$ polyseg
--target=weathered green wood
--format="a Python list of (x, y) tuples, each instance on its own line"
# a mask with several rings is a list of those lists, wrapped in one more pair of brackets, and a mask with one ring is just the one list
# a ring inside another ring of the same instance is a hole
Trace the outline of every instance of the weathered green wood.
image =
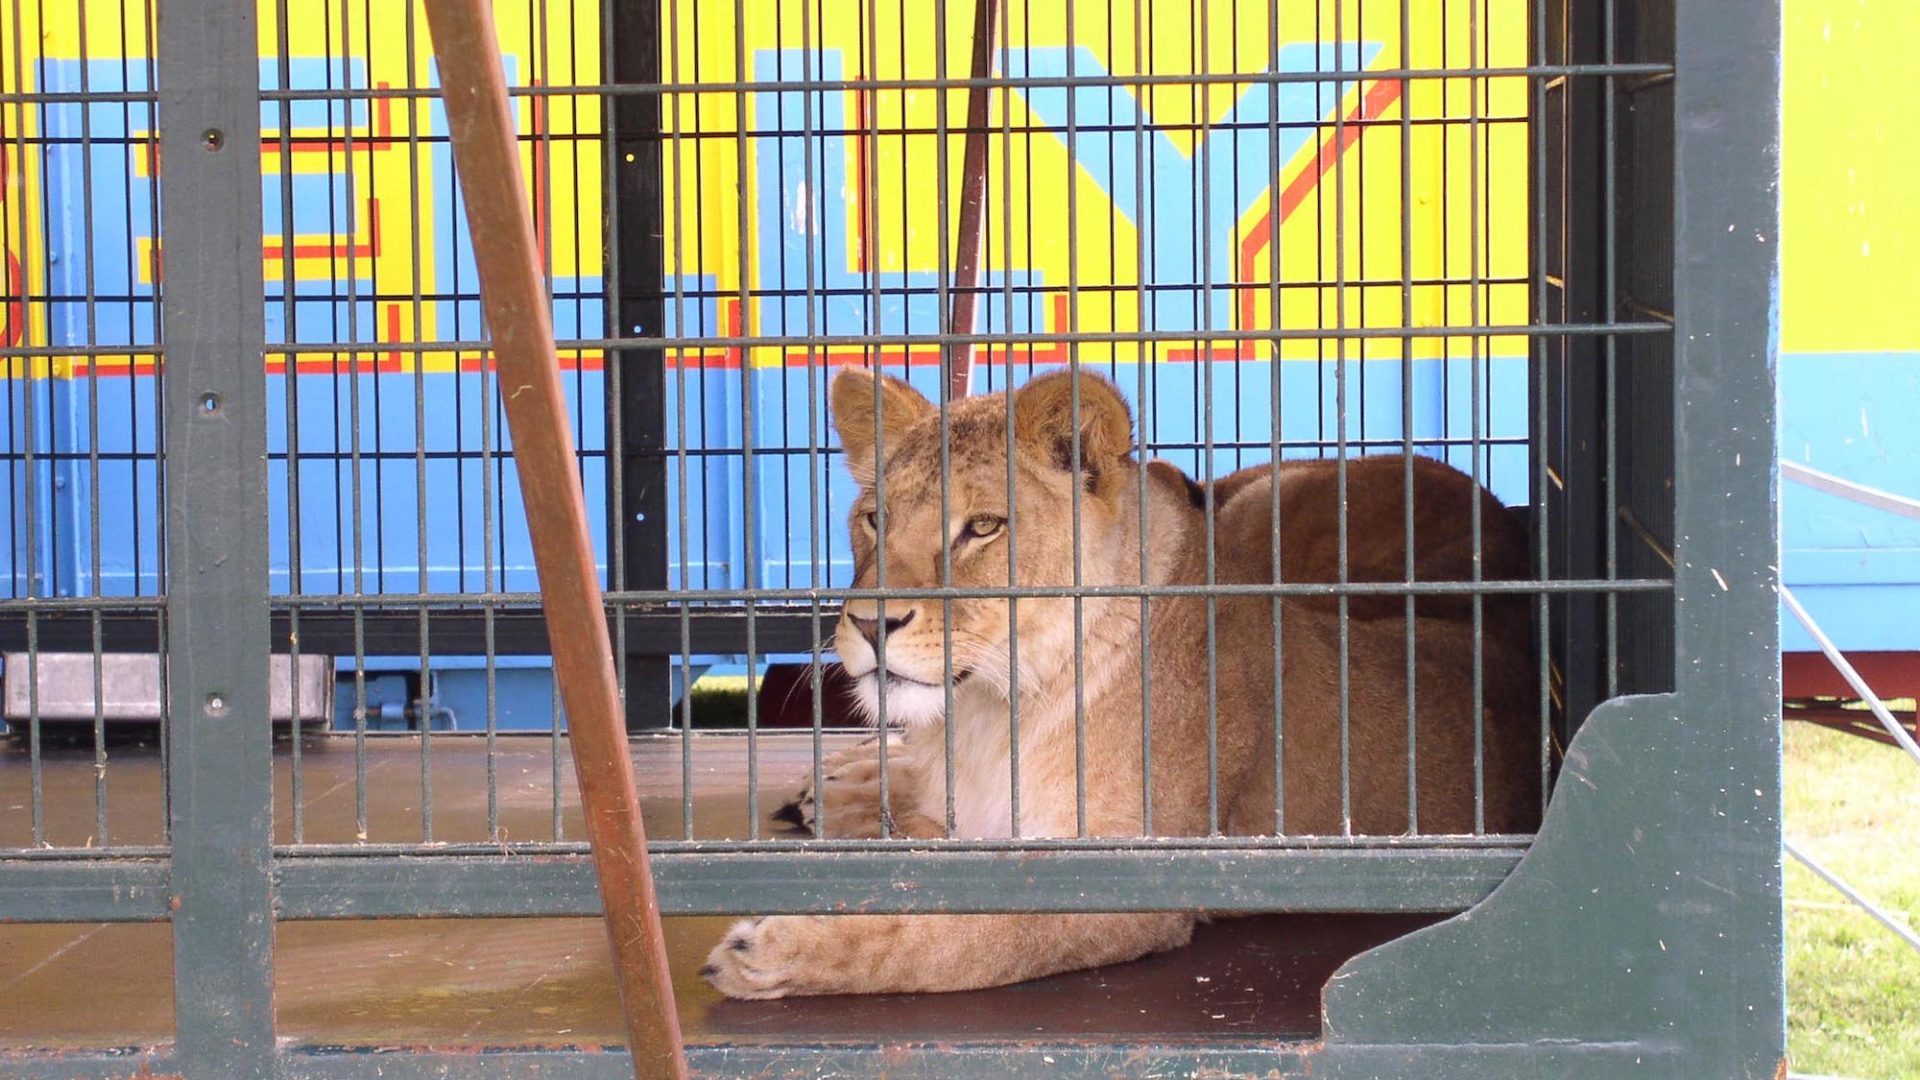
[(255, 6), (211, 0), (169, 0), (158, 23), (157, 78), (164, 194), (160, 221), (166, 265), (162, 293), (168, 687), (167, 723), (177, 1068), (197, 1080), (271, 1076), (275, 1055), (270, 880), (272, 813), (272, 728), (269, 709), (268, 522), (258, 37)]
[(163, 921), (169, 917), (170, 884), (169, 865), (165, 859), (138, 859), (38, 860), (0, 859), (0, 922), (98, 922)]
[(75, 1051), (51, 1050), (0, 1050), (0, 1075), (13, 1080), (167, 1080), (181, 1075), (176, 1059), (169, 1049), (143, 1046)]
[[(1288, 911), (1456, 912), (1485, 897), (1521, 859), (1518, 848), (1365, 850), (1242, 849), (1164, 851), (1144, 863), (1139, 854), (1121, 851), (973, 852), (816, 852), (803, 855), (661, 853), (652, 860), (664, 914), (679, 915), (742, 913), (1085, 910), (1120, 911), (1204, 908), (1219, 912)], [(592, 867), (583, 857), (487, 858), (389, 857), (282, 857), (276, 865), (278, 917), (286, 919), (464, 916), (596, 915), (599, 909)]]
[(1567, 1075), (1518, 1059), (1508, 1067), (1426, 1049), (1434, 1046), (1537, 1045), (1550, 1040), (1636, 1043), (1664, 1059), (1592, 1074), (1772, 1079), (1784, 1068), (1774, 393), (1779, 26), (1777, 5), (1666, 4), (1642, 16), (1675, 19), (1674, 144), (1677, 617), (1676, 689), (1672, 695), (1615, 700), (1597, 709), (1572, 743), (1544, 828), (1515, 874), (1474, 910), (1358, 957), (1337, 974), (1325, 992), (1326, 1046), (1313, 1065), (1316, 1077), (1466, 1077)]
[[(1180, 1078), (1271, 1080), (1318, 1075), (1312, 1044), (1248, 1041), (1100, 1044), (1088, 1042), (888, 1044), (846, 1043), (693, 1045), (687, 1049), (693, 1076), (775, 1080), (873, 1076), (899, 1080), (947, 1080), (964, 1075), (1003, 1078)], [(375, 1075), (383, 1080), (488, 1080), (532, 1076), (562, 1080), (615, 1080), (631, 1076), (630, 1058), (622, 1047), (537, 1048), (476, 1046), (460, 1048), (293, 1046), (279, 1055), (283, 1074), (309, 1080), (354, 1080)], [(1672, 1059), (1635, 1044), (1557, 1044), (1375, 1047), (1357, 1056), (1374, 1075), (1400, 1075), (1414, 1065), (1466, 1071), (1478, 1076), (1597, 1080), (1624, 1075), (1671, 1076)], [(80, 1053), (0, 1052), (0, 1074), (24, 1080), (126, 1080), (174, 1075), (174, 1058), (154, 1047)]]
[[(736, 1045), (689, 1045), (689, 1066), (694, 1077), (811, 1080), (822, 1077), (884, 1076), (891, 1080), (950, 1080), (964, 1076), (1020, 1078), (1210, 1078), (1305, 1076), (1305, 1045), (1246, 1042), (1236, 1044), (954, 1043), (879, 1045), (852, 1043)], [(291, 1073), (315, 1080), (348, 1080), (377, 1074), (384, 1080), (484, 1080), (515, 1075), (556, 1076), (584, 1080), (630, 1076), (627, 1054), (614, 1048), (568, 1052), (495, 1050), (375, 1054), (360, 1052), (295, 1050), (287, 1056)]]

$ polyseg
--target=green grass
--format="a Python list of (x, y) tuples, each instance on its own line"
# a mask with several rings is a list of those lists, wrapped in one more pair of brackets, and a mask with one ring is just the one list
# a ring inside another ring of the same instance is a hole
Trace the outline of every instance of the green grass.
[[(1793, 1071), (1874, 1080), (1907, 1080), (1920, 1077), (1920, 955), (1791, 858), (1786, 868), (1789, 1049)], [(1785, 819), (1787, 835), (1805, 852), (1910, 925), (1920, 926), (1920, 768), (1900, 749), (1803, 723), (1790, 723), (1786, 731)]]

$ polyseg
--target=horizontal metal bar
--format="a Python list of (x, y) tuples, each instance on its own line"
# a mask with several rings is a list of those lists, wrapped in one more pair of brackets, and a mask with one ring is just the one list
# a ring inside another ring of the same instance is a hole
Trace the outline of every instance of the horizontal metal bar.
[[(320, 599), (329, 610), (313, 611), (300, 602), (299, 643), (303, 653), (353, 656), (357, 646), (363, 655), (408, 655), (418, 652), (422, 640), (419, 607), (386, 606), (384, 598), (362, 597), (380, 604)], [(481, 611), (467, 609), (431, 611), (427, 624), (434, 652), (445, 655), (483, 655), (488, 649), (486, 618)], [(682, 648), (680, 611), (651, 610), (625, 613), (627, 653), (638, 656), (676, 655)], [(493, 649), (495, 655), (544, 656), (550, 652), (544, 618), (538, 610), (495, 611)], [(744, 608), (689, 613), (688, 631), (694, 653), (731, 653), (739, 650), (747, 617)], [(755, 629), (761, 652), (809, 652), (815, 639), (813, 619), (807, 612), (756, 612)], [(93, 616), (64, 613), (38, 615), (35, 628), (38, 648), (44, 651), (92, 651), (94, 639)], [(152, 616), (110, 615), (101, 617), (100, 646), (104, 652), (152, 652), (158, 648), (159, 628)], [(0, 610), (0, 651), (26, 650), (27, 620), (19, 613)], [(293, 624), (287, 611), (273, 617), (272, 643), (277, 651), (286, 651)], [(823, 608), (821, 633), (829, 635), (838, 617), (837, 607)], [(356, 645), (355, 607), (367, 612)], [(467, 600), (462, 594), (438, 594), (436, 601)], [(530, 595), (513, 603), (538, 603)]]
[(0, 848), (0, 861), (41, 862), (109, 862), (117, 860), (166, 859), (171, 851), (168, 847), (160, 845), (115, 845), (103, 847), (70, 847)]
[[(1077, 139), (1110, 135), (1129, 135), (1137, 129), (1132, 122), (1057, 124), (1033, 122), (982, 127), (892, 123), (877, 126), (817, 126), (807, 133), (807, 138), (936, 136), (944, 130), (951, 135), (981, 133), (1014, 138), (1036, 135), (1072, 135)], [(1280, 121), (1262, 120), (1216, 122), (1163, 120), (1141, 125), (1139, 130), (1170, 134), (1228, 134), (1244, 131), (1321, 131), (1335, 126), (1322, 119)], [(1473, 124), (1484, 130), (1528, 124), (1526, 115), (1487, 113), (1470, 119), (1464, 116), (1427, 116), (1408, 119), (1406, 126), (1412, 129), (1463, 128)], [(671, 132), (665, 137), (693, 145), (740, 139), (740, 133), (731, 129)], [(1340, 126), (1357, 133), (1376, 127), (1400, 129), (1400, 119), (1354, 118), (1343, 121)], [(745, 133), (750, 142), (795, 138), (797, 133), (789, 129), (754, 129)], [(1007, 290), (991, 285), (950, 287), (949, 295), (1003, 295)], [(392, 134), (369, 140), (370, 145), (397, 145), (411, 142), (406, 136)], [(1223, 288), (1268, 288), (1268, 284), (1223, 281), (1209, 284)], [(816, 290), (816, 297), (836, 292), (860, 294), (864, 291), (842, 287)], [(1352, 276), (1345, 283), (1356, 287), (1366, 284), (1366, 280)], [(642, 145), (641, 140), (618, 140), (621, 146)], [(718, 295), (738, 297), (740, 290), (716, 291)], [(572, 138), (583, 142), (592, 136), (586, 133), (573, 133)], [(423, 144), (446, 140), (428, 137), (418, 140)], [(537, 136), (522, 135), (522, 142), (537, 142)], [(1480, 284), (1492, 284), (1503, 279), (1481, 278)], [(1522, 280), (1507, 278), (1506, 283), (1521, 284)], [(659, 136), (644, 141), (658, 144)], [(750, 296), (763, 290), (748, 290)]]
[[(1289, 278), (1276, 284), (1284, 292), (1343, 287), (1352, 289), (1465, 287), (1516, 286), (1530, 284), (1526, 277), (1486, 276), (1475, 279), (1461, 274), (1434, 276), (1351, 276), (1344, 278)], [(1277, 286), (1272, 280), (1227, 281), (1176, 280), (1170, 275), (1147, 282), (1083, 282), (1075, 286), (1082, 295), (1095, 296), (1116, 293), (1129, 295), (1189, 292), (1201, 289), (1241, 292), (1267, 291)], [(932, 297), (970, 293), (991, 299), (1011, 295), (1017, 299), (1050, 295), (1060, 290), (1058, 284), (1011, 282), (963, 288), (950, 284), (945, 288), (890, 283), (882, 290), (885, 297)], [(873, 289), (857, 285), (802, 287), (772, 285), (745, 289), (747, 299), (871, 298)], [(683, 300), (735, 299), (741, 295), (741, 289), (688, 287), (676, 291)], [(658, 296), (662, 291), (657, 287), (649, 290), (629, 289), (627, 299)], [(411, 294), (363, 295), (363, 300), (411, 300)], [(1193, 125), (1193, 129), (1217, 132), (1226, 128), (1220, 124)], [(448, 294), (423, 299), (471, 299), (471, 294)], [(847, 131), (848, 135), (867, 136), (870, 131), (864, 127)], [(1270, 130), (1270, 124), (1250, 122), (1249, 129)], [(1131, 125), (1117, 125), (1118, 130), (1130, 135), (1134, 129)], [(1083, 135), (1091, 129), (1077, 124), (1075, 131)], [(768, 133), (768, 137), (791, 138), (791, 134)], [(1165, 132), (1169, 128), (1156, 125), (1152, 130)], [(832, 133), (815, 130), (816, 137)], [(1036, 128), (1034, 134), (1054, 129)]]
[[(165, 596), (99, 596), (95, 597), (20, 597), (0, 599), (0, 616), (21, 615), (30, 612), (41, 614), (102, 611), (107, 612), (146, 612), (149, 619), (156, 613), (165, 610), (166, 600)], [(51, 455), (35, 455), (40, 461), (47, 461)], [(154, 455), (145, 455), (150, 460)]]
[[(675, 656), (682, 651), (682, 614), (677, 608), (670, 610), (622, 611), (608, 617), (610, 624), (624, 623), (624, 645), (627, 656)], [(820, 635), (830, 635), (839, 614), (835, 607), (822, 614), (818, 633), (809, 611), (756, 611), (754, 622), (761, 652), (810, 652)], [(416, 652), (421, 646), (420, 611), (416, 609), (369, 609), (359, 632), (365, 654)], [(483, 655), (489, 648), (485, 615), (475, 611), (431, 611), (426, 628), (436, 655)], [(507, 610), (494, 613), (491, 646), (494, 655), (545, 656), (550, 651), (545, 620), (539, 610)], [(740, 651), (748, 618), (744, 609), (694, 611), (686, 614), (686, 640), (694, 653), (730, 653)], [(352, 656), (356, 631), (353, 611), (307, 609), (303, 602), (299, 620), (300, 648)], [(278, 613), (274, 620), (274, 646), (281, 649), (291, 625), (286, 613)]]
[[(119, 344), (89, 345), (9, 346), (0, 350), (0, 358), (31, 358), (54, 359), (108, 356), (158, 360), (164, 356), (164, 350), (156, 346)], [(49, 382), (53, 376), (34, 374), (33, 378)], [(19, 382), (24, 376), (12, 375), (9, 379)]]
[[(972, 333), (898, 333), (734, 336), (704, 335), (562, 339), (556, 344), (560, 352), (620, 349), (710, 349), (746, 347), (836, 348), (966, 344), (1075, 344), (1235, 342), (1261, 343), (1285, 340), (1322, 341), (1366, 339), (1415, 340), (1472, 337), (1546, 337), (1672, 334), (1673, 326), (1658, 322), (1621, 322), (1613, 323), (1522, 324), (1416, 327), (1368, 327), (1248, 330), (1046, 331)], [(418, 342), (314, 342), (275, 344), (267, 350), (268, 356), (437, 352), (449, 351), (479, 354), (491, 351), (483, 340)], [(0, 349), (0, 357), (33, 354), (33, 350)]]
[[(1524, 848), (1415, 849), (1417, 850), (1266, 849), (1158, 851), (1149, 856), (1123, 851), (961, 852), (814, 852), (795, 855), (658, 853), (652, 861), (664, 915), (801, 913), (1208, 910), (1218, 912), (1451, 912), (1463, 910), (1485, 897), (1518, 863)], [(583, 856), (520, 858), (382, 856), (345, 858), (293, 856), (276, 861), (279, 919), (589, 916), (599, 913), (592, 866)]]
[[(750, 456), (757, 460), (841, 454), (839, 446), (761, 446), (747, 448), (738, 446), (642, 448), (628, 451), (628, 459), (707, 459), (736, 460)], [(1401, 451), (1408, 443), (1418, 448), (1529, 446), (1525, 436), (1485, 436), (1476, 441), (1469, 436), (1436, 435), (1409, 439), (1396, 435), (1388, 437), (1349, 438), (1345, 443), (1350, 451), (1364, 453), (1373, 450)], [(359, 461), (412, 461), (421, 456), (429, 460), (472, 460), (472, 452), (449, 451), (420, 455), (410, 450), (360, 453)], [(1274, 440), (1218, 438), (1211, 444), (1215, 452), (1271, 452)], [(1199, 439), (1149, 439), (1145, 445), (1153, 453), (1205, 449), (1207, 444)], [(1294, 438), (1278, 440), (1282, 450), (1333, 450), (1334, 439)], [(303, 462), (352, 460), (351, 452), (302, 452), (299, 456)], [(85, 452), (70, 455), (36, 454), (37, 461), (92, 460)], [(601, 453), (581, 452), (581, 458), (604, 457)], [(271, 455), (276, 460), (283, 460), (287, 455)], [(98, 455), (101, 460), (109, 460), (109, 455)]]
[[(1670, 592), (1673, 582), (1664, 579), (1574, 579), (1551, 581), (1531, 581), (1326, 582), (1228, 583), (1152, 586), (1090, 585), (918, 588), (652, 589), (605, 593), (608, 604), (676, 605), (711, 602), (754, 603), (788, 608), (841, 599), (939, 599), (1203, 597), (1207, 596), (1478, 595), (1603, 592)], [(409, 593), (314, 595), (275, 597), (274, 604), (303, 609), (359, 608), (367, 611), (436, 605), (482, 605), (537, 604), (537, 593), (467, 593)], [(757, 618), (770, 617), (778, 609), (756, 608)]]
[[(1351, 276), (1344, 278), (1291, 277), (1276, 284), (1284, 292), (1342, 287), (1352, 289), (1523, 286), (1530, 279), (1514, 276), (1453, 276)], [(1234, 292), (1264, 292), (1277, 286), (1272, 280), (1207, 281), (1169, 276), (1146, 282), (1084, 282), (1076, 286), (1082, 295), (1179, 293), (1205, 289)], [(746, 288), (746, 299), (871, 298), (871, 287), (820, 285), (813, 289), (775, 284)], [(425, 290), (364, 290), (357, 294), (361, 303), (448, 302), (478, 299), (476, 291), (448, 289)], [(945, 295), (970, 293), (983, 297), (1043, 297), (1058, 291), (1058, 286), (1035, 282), (1009, 282), (964, 288), (949, 285)], [(50, 289), (10, 294), (9, 299), (26, 303), (85, 303), (86, 294)], [(673, 290), (684, 301), (741, 298), (741, 289), (690, 287)], [(939, 286), (889, 283), (882, 291), (887, 298), (936, 297), (943, 294)], [(603, 299), (605, 291), (557, 288), (550, 295), (557, 304)], [(368, 146), (446, 143), (445, 137), (396, 137), (356, 139)], [(76, 346), (87, 351), (115, 355), (159, 349), (156, 345), (97, 344)], [(150, 304), (150, 296), (95, 292), (95, 304)], [(1221, 132), (1241, 125), (1204, 124), (1182, 125), (1161, 124), (1149, 129), (1159, 132), (1182, 130)], [(631, 301), (662, 298), (664, 289), (627, 287), (620, 298)], [(815, 129), (813, 137), (868, 136), (869, 127), (840, 130)], [(1015, 134), (1062, 133), (1063, 127), (1034, 126), (1013, 128)], [(938, 129), (886, 128), (882, 134), (897, 135), (933, 134)], [(748, 133), (766, 139), (792, 138), (793, 134), (773, 131)], [(708, 132), (683, 138), (733, 138), (732, 132)], [(1269, 123), (1251, 122), (1243, 126), (1249, 130), (1272, 130)], [(1133, 125), (1115, 125), (1115, 133), (1131, 134)], [(1082, 136), (1097, 129), (1078, 124), (1074, 130)], [(45, 139), (35, 143), (61, 145), (70, 140)], [(1526, 118), (1517, 117), (1505, 122), (1522, 123)], [(1319, 127), (1317, 123), (1283, 126)]]
[[(0, 652), (18, 652), (34, 648), (47, 651), (74, 651), (91, 653), (96, 644), (94, 615), (69, 608), (58, 608), (29, 614), (19, 608), (0, 604)], [(100, 615), (98, 645), (102, 652), (156, 652), (160, 635), (160, 626), (154, 614), (130, 613), (122, 610)], [(30, 647), (28, 629), (31, 621), (34, 639)]]
[(166, 859), (6, 859), (0, 859), (0, 922), (161, 922), (170, 916), (170, 871)]
[[(1475, 66), (1352, 70), (1182, 73), (1178, 74), (1079, 74), (1060, 76), (1010, 76), (856, 80), (822, 79), (554, 85), (509, 87), (509, 96), (526, 97), (601, 95), (608, 96), (673, 95), (767, 91), (870, 91), (930, 89), (1229, 85), (1248, 87), (1273, 84), (1481, 78), (1647, 76), (1672, 74), (1674, 65), (1662, 63), (1598, 63), (1565, 65)], [(380, 88), (261, 90), (262, 101), (389, 99), (438, 96), (433, 88)]]
[[(827, 852), (901, 853), (907, 851), (1020, 853), (1062, 851), (1139, 854), (1143, 852), (1285, 850), (1305, 851), (1340, 850), (1430, 851), (1493, 848), (1525, 848), (1533, 839), (1531, 835), (1489, 833), (1421, 836), (1307, 835), (1282, 837), (1198, 836), (1133, 838), (1028, 837), (1017, 839), (811, 839), (797, 835), (749, 840), (654, 840), (648, 848), (655, 855), (765, 854), (786, 856)], [(589, 848), (582, 842), (529, 841), (500, 843), (374, 843), (280, 845), (275, 849), (277, 858), (362, 858), (373, 856), (441, 858), (472, 856), (496, 858), (586, 854)], [(697, 736), (709, 744), (746, 738), (743, 731), (708, 731)], [(653, 740), (681, 741), (679, 733), (630, 736), (631, 745)], [(871, 734), (870, 729), (823, 729), (823, 733), (854, 736)]]
[(157, 102), (157, 91), (116, 91), (90, 89), (82, 91), (8, 92), (0, 95), (0, 105), (121, 103), (126, 102)]
[[(624, 620), (626, 653), (637, 656), (677, 655), (682, 649), (682, 607), (701, 605), (685, 614), (693, 653), (738, 651), (748, 615), (742, 604), (753, 602), (756, 648), (765, 653), (810, 652), (817, 624), (810, 605), (821, 604), (817, 627), (827, 637), (838, 618), (838, 603), (847, 599), (899, 599), (1110, 598), (1237, 596), (1271, 597), (1621, 594), (1672, 591), (1672, 581), (1653, 579), (1584, 579), (1556, 581), (1290, 583), (1145, 586), (1089, 586), (895, 589), (639, 590), (606, 593), (611, 620)], [(436, 651), (450, 655), (477, 655), (487, 651), (486, 610), (493, 609), (493, 651), (498, 655), (545, 655), (549, 648), (536, 594), (510, 592), (307, 595), (276, 597), (275, 604), (298, 612), (301, 650), (339, 655), (409, 654), (419, 649), (421, 607), (427, 608), (428, 631)], [(17, 602), (0, 604), (0, 651), (26, 651), (31, 620), (37, 649), (92, 652), (95, 619), (88, 607), (57, 604), (45, 609)], [(159, 625), (151, 614), (114, 611), (99, 616), (99, 648), (107, 652), (150, 651), (158, 647)], [(275, 612), (271, 637), (276, 649), (285, 650), (293, 627), (290, 611)]]
[[(1606, 323), (1495, 324), (1436, 327), (1366, 327), (1260, 330), (1048, 331), (957, 333), (896, 333), (732, 336), (688, 334), (646, 337), (561, 339), (556, 348), (563, 356), (627, 349), (709, 350), (719, 348), (766, 347), (813, 350), (954, 345), (1193, 344), (1269, 343), (1279, 341), (1394, 340), (1433, 340), (1472, 337), (1526, 337), (1537, 338), (1671, 334), (1673, 327), (1657, 322)], [(274, 363), (290, 356), (342, 357), (449, 352), (477, 357), (491, 352), (486, 342), (460, 339), (379, 342), (317, 341), (271, 344), (264, 352)], [(0, 359), (76, 359), (94, 356), (124, 357), (130, 351), (119, 346), (0, 346)], [(161, 352), (137, 349), (131, 355), (160, 361)], [(33, 375), (36, 381), (56, 381), (69, 376)], [(1229, 292), (1230, 285), (1214, 285), (1212, 291)]]

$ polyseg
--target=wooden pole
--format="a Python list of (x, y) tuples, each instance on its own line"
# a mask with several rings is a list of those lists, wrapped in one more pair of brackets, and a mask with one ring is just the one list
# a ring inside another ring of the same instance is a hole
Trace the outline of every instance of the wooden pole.
[(568, 718), (571, 744), (637, 1080), (682, 1080), (688, 1075), (618, 692), (617, 680), (557, 362), (555, 342), (498, 43), (487, 0), (426, 0), (425, 7), (439, 68), (449, 127), (541, 590), (555, 672)]
[[(972, 334), (976, 327), (977, 292), (986, 184), (989, 87), (975, 84), (969, 90), (954, 276), (948, 334)], [(999, 0), (976, 0), (970, 74), (971, 80), (984, 80), (990, 76)], [(954, 342), (946, 346), (949, 363), (949, 397), (956, 400), (969, 394), (974, 350), (973, 344)], [(944, 111), (946, 92), (943, 88), (941, 106)]]

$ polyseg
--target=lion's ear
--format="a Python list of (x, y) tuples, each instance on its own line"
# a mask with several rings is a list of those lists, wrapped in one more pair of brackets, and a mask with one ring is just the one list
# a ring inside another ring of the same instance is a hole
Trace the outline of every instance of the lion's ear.
[(1063, 471), (1074, 470), (1074, 387), (1078, 385), (1079, 466), (1088, 488), (1096, 488), (1109, 467), (1128, 457), (1133, 449), (1131, 414), (1126, 402), (1112, 383), (1095, 373), (1068, 369), (1037, 377), (1016, 391), (1014, 405), (1016, 440)]
[(878, 452), (889, 446), (895, 446), (912, 425), (937, 408), (906, 382), (861, 368), (847, 367), (837, 375), (830, 386), (830, 404), (848, 469), (861, 485), (871, 484), (879, 468)]

